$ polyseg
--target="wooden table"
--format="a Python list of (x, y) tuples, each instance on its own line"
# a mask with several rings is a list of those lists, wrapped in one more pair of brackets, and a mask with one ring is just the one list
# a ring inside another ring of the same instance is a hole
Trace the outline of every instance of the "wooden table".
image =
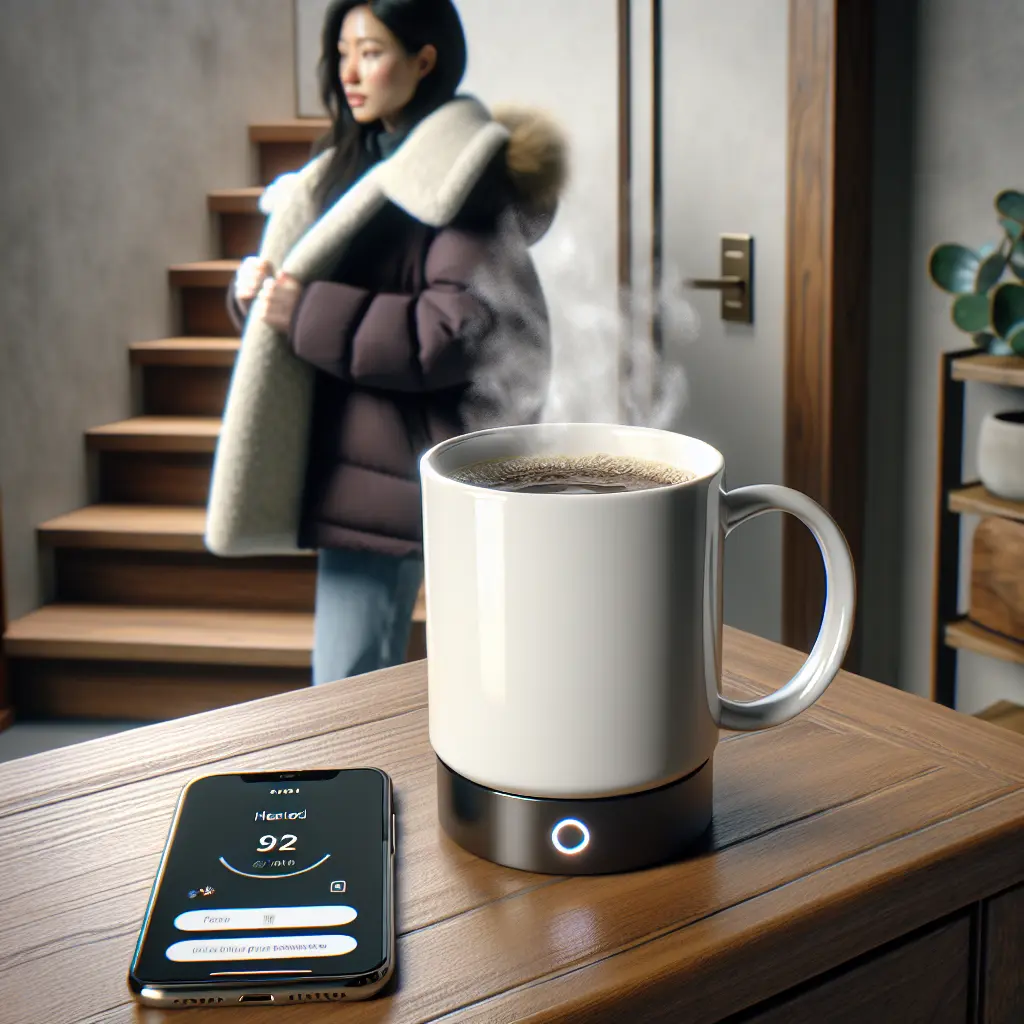
[[(812, 711), (773, 732), (725, 735), (716, 756), (716, 815), (708, 851), (685, 862), (625, 876), (564, 879), (520, 873), (474, 859), (443, 838), (436, 823), (433, 761), (427, 738), (423, 662), (321, 688), (274, 697), (0, 765), (0, 1020), (14, 1024), (147, 1021), (421, 1022), (592, 1021), (688, 1024), (734, 1019), (760, 1024), (1021, 1023), (1024, 1013), (1024, 737), (855, 677), (842, 676)], [(134, 1008), (124, 978), (175, 800), (187, 778), (204, 771), (378, 765), (395, 777), (399, 819), (399, 964), (397, 982), (388, 995), (370, 1003), (273, 1009), (159, 1011)], [(778, 684), (799, 659), (793, 652), (742, 634), (726, 633), (727, 692), (747, 698)]]

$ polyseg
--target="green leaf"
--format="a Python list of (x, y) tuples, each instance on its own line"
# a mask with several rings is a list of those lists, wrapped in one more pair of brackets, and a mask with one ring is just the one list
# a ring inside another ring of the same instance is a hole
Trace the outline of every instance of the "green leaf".
[(973, 334), (982, 331), (989, 326), (990, 304), (986, 294), (965, 294), (957, 297), (953, 304), (952, 311), (952, 319), (956, 326), (962, 330)]
[(937, 246), (933, 249), (929, 259), (929, 272), (932, 279), (940, 288), (952, 294), (965, 294), (974, 292), (975, 278), (981, 261), (977, 253), (961, 245), (949, 243)]
[(1024, 280), (1024, 236), (1016, 241), (1010, 253), (1009, 262), (1014, 273), (1020, 280)]
[(972, 339), (976, 347), (988, 351), (994, 341), (1004, 344), (1001, 339), (999, 339), (987, 331), (983, 331), (974, 335)]
[(1003, 275), (1008, 261), (1008, 255), (1001, 246), (1000, 249), (991, 255), (987, 256), (979, 266), (975, 277), (974, 292), (983, 295), (987, 294)]
[(1024, 324), (1020, 324), (1012, 333), (1007, 340), (1007, 344), (1013, 353), (1019, 356), (1024, 356)]
[(1016, 331), (1019, 325), (1024, 325), (1024, 285), (1015, 283), (1006, 283), (1001, 285), (993, 292), (991, 302), (991, 321), (997, 335), (1006, 340)]
[(1024, 225), (1019, 222), (1005, 218), (1000, 218), (999, 223), (1010, 237), (1014, 241), (1020, 238), (1021, 234), (1024, 233)]
[(1005, 190), (997, 195), (995, 202), (996, 209), (1000, 215), (1018, 223), (1024, 224), (1024, 194), (1015, 190)]

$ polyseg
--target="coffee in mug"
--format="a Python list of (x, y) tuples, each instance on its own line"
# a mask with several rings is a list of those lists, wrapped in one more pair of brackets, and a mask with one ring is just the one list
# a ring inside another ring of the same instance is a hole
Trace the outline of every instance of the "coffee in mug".
[(637, 457), (601, 453), (580, 455), (530, 455), (479, 462), (453, 473), (452, 478), (462, 483), (517, 493), (587, 494), (605, 494), (638, 491), (685, 483), (692, 479), (694, 474), (669, 464)]

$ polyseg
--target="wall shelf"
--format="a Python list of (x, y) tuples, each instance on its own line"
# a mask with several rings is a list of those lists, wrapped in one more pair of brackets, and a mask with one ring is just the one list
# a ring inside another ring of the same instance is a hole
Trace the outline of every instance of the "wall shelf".
[(1024, 665), (1024, 644), (980, 626), (965, 618), (947, 625), (945, 631), (946, 643), (951, 647), (976, 653), (1008, 662)]
[(992, 356), (975, 349), (943, 354), (942, 358), (939, 401), (939, 468), (933, 625), (932, 699), (951, 708), (956, 706), (957, 650), (965, 650), (1017, 664), (1024, 664), (1024, 644), (973, 624), (959, 610), (961, 535), (961, 514), (996, 516), (1024, 522), (1024, 503), (997, 498), (976, 482), (963, 482), (963, 442), (966, 382), (1024, 389), (1024, 358), (1013, 356)]
[(1003, 499), (991, 494), (980, 483), (952, 490), (948, 496), (948, 507), (950, 511), (961, 514), (991, 515), (1024, 522), (1024, 502), (1016, 502)]
[(963, 382), (969, 381), (1024, 388), (1024, 359), (1017, 356), (994, 356), (978, 353), (954, 355), (950, 377), (955, 381)]
[(1007, 701), (1001, 701), (973, 715), (977, 718), (995, 724), (1024, 735), (1024, 707)]

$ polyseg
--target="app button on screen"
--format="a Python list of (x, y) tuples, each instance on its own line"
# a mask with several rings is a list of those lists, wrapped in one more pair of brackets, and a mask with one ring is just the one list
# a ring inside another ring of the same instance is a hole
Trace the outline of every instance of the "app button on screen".
[(169, 960), (177, 962), (198, 962), (243, 961), (339, 956), (350, 953), (357, 948), (357, 941), (350, 936), (340, 935), (285, 936), (276, 935), (230, 939), (213, 939), (181, 941), (173, 944), (167, 948), (166, 955)]

